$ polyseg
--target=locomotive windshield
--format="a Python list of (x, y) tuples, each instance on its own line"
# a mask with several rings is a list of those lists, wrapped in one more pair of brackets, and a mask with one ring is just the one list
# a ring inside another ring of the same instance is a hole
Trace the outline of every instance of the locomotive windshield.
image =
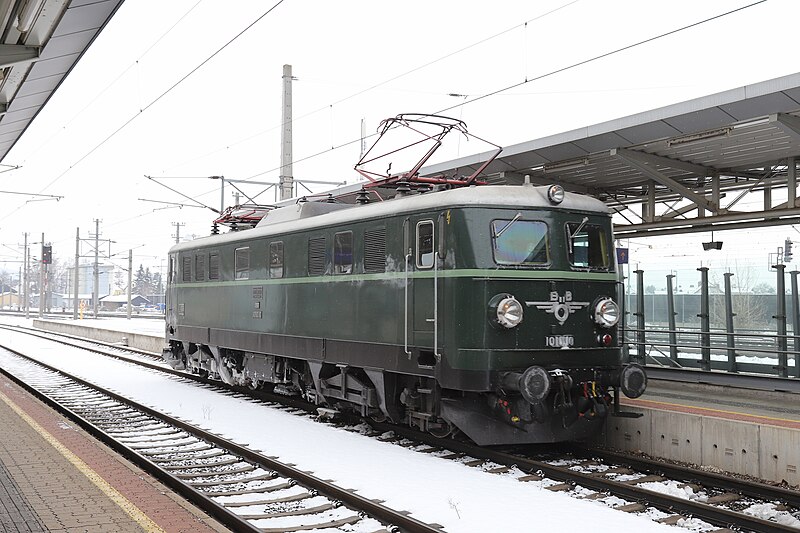
[(610, 268), (610, 247), (606, 229), (602, 226), (594, 224), (588, 224), (584, 222), (567, 223), (568, 253), (570, 263), (577, 267), (605, 269)]
[(540, 265), (548, 263), (548, 250), (547, 225), (540, 221), (523, 221), (516, 218), (505, 220), (494, 220), (491, 227), (495, 261), (499, 264), (506, 265)]

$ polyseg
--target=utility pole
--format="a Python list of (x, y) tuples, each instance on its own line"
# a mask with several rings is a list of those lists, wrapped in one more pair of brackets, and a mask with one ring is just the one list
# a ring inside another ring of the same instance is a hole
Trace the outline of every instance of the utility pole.
[(80, 232), (79, 228), (76, 228), (76, 244), (74, 276), (74, 284), (73, 291), (74, 289), (73, 312), (73, 320), (78, 320), (79, 296), (79, 269), (80, 247)]
[(127, 302), (127, 319), (130, 320), (132, 311), (131, 311), (132, 279), (132, 272), (133, 266), (132, 257), (132, 249), (129, 249), (128, 264), (128, 279)]
[(23, 289), (24, 295), (24, 305), (25, 319), (29, 318), (29, 261), (28, 238), (28, 234), (26, 231), (24, 234), (24, 262), (23, 266), (24, 272), (24, 285)]
[(181, 222), (173, 222), (172, 224), (176, 229), (175, 233), (171, 236), (175, 238), (175, 242), (177, 245), (180, 241), (180, 230), (181, 226), (185, 226), (185, 223)]
[(44, 268), (45, 270), (44, 253), (43, 255), (45, 244), (44, 237), (44, 233), (42, 233), (41, 243), (40, 244), (42, 252), (39, 259), (39, 297), (38, 314), (39, 318), (43, 318), (43, 310), (44, 306), (45, 292), (44, 287), (45, 281)]
[(99, 226), (100, 220), (95, 218), (94, 222), (96, 227), (94, 236), (95, 242), (94, 251), (93, 288), (92, 296), (93, 302), (93, 314), (95, 319), (98, 318), (99, 281)]
[(281, 167), (279, 181), (280, 199), (285, 200), (292, 197), (293, 193), (292, 144), (292, 69), (291, 65), (283, 65), (282, 121), (281, 140)]

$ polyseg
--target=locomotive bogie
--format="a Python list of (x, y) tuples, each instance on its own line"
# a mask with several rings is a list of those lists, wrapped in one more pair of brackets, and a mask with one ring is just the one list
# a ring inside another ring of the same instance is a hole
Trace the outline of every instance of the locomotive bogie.
[[(539, 442), (582, 437), (595, 431), (607, 412), (609, 394), (619, 389), (622, 354), (616, 319), (617, 280), (613, 261), (610, 218), (601, 202), (569, 194), (556, 206), (547, 200), (545, 188), (483, 186), (422, 195), (352, 207), (310, 203), (278, 209), (256, 228), (177, 245), (170, 251), (166, 360), (197, 373), (205, 373), (235, 384), (259, 387), (265, 384), (305, 396), (315, 402), (444, 434), (458, 428), (479, 443)], [(523, 375), (547, 376), (548, 391), (540, 400), (531, 389), (512, 386)], [(641, 386), (641, 376), (635, 370), (625, 374), (629, 390)]]

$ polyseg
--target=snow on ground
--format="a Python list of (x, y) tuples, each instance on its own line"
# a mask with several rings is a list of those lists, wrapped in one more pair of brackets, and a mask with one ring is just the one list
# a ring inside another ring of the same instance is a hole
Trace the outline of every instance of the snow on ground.
[[(604, 530), (648, 532), (674, 530), (643, 517), (609, 509), (603, 502), (580, 500), (544, 489), (547, 483), (533, 482), (522, 483), (508, 476), (491, 475), (456, 462), (437, 458), (326, 425), (243, 399), (234, 398), (137, 367), (77, 349), (54, 345), (42, 340), (0, 329), (0, 344), (37, 354), (42, 361), (129, 396), (156, 409), (171, 413), (195, 424), (211, 428), (218, 433), (313, 472), (319, 477), (337, 480), (339, 485), (385, 501), (388, 506), (409, 511), (418, 519), (442, 524), (448, 532), (510, 532), (560, 530), (572, 528), (600, 528)], [(11, 369), (15, 363), (0, 350), (0, 366)], [(124, 321), (136, 329), (150, 327), (149, 321)], [(98, 327), (106, 327), (106, 320), (97, 320)]]

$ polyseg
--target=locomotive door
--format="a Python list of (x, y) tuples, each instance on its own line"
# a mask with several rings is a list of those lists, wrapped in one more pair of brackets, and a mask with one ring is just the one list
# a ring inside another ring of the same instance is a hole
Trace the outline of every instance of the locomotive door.
[(435, 329), (437, 325), (435, 313), (434, 287), (436, 266), (435, 229), (434, 219), (422, 219), (413, 224), (412, 256), (409, 263), (414, 273), (412, 280), (412, 299), (411, 320), (413, 335), (413, 344), (421, 350), (429, 352), (435, 351), (434, 347)]

